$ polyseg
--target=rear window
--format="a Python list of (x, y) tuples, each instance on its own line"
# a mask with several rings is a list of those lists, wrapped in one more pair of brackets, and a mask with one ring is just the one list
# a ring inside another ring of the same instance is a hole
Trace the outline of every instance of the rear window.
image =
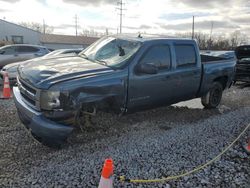
[(197, 61), (196, 57), (196, 53), (195, 49), (193, 45), (185, 44), (179, 44), (175, 45), (176, 62), (177, 66), (178, 67), (195, 66)]
[(17, 52), (24, 53), (32, 53), (40, 51), (39, 50), (39, 49), (34, 47), (28, 46), (18, 46), (17, 48)]

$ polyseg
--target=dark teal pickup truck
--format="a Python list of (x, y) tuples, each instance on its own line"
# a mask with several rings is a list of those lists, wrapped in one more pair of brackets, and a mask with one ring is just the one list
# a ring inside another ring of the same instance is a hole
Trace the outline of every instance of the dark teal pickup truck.
[(94, 116), (99, 111), (111, 112), (121, 114), (129, 113), (141, 110), (153, 108), (160, 106), (173, 104), (178, 102), (201, 97), (202, 104), (207, 108), (214, 108), (219, 105), (222, 95), (223, 90), (231, 85), (235, 71), (236, 60), (229, 60), (218, 57), (200, 55), (196, 41), (188, 39), (178, 39), (150, 36), (141, 36), (120, 35), (116, 36), (108, 36), (101, 39), (83, 51), (78, 56), (72, 57), (62, 57), (46, 59), (42, 59), (40, 63), (32, 62), (22, 65), (18, 69), (18, 87), (13, 88), (15, 102), (19, 115), (20, 119), (23, 123), (36, 139), (45, 144), (57, 144), (67, 139), (70, 133), (78, 126), (84, 126), (84, 117), (89, 116)]

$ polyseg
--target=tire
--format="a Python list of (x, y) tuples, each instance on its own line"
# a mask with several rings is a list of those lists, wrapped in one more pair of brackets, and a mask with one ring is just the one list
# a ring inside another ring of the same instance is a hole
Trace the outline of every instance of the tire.
[(210, 109), (215, 108), (220, 104), (222, 96), (223, 91), (223, 87), (221, 83), (219, 82), (214, 82), (211, 88), (207, 94), (205, 96), (201, 97), (201, 102), (204, 107)]

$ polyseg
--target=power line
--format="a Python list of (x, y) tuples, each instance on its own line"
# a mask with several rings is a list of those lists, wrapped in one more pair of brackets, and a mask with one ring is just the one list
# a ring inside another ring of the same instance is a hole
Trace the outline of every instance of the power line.
[(117, 4), (117, 8), (115, 8), (121, 12), (119, 13), (120, 19), (120, 33), (122, 33), (122, 29), (123, 17), (124, 14), (123, 13), (124, 10), (127, 10), (125, 9), (124, 8), (125, 3), (123, 3), (123, 0), (118, 0)]

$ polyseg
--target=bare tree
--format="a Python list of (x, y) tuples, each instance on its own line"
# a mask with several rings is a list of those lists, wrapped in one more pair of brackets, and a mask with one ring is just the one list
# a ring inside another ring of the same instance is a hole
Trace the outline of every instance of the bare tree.
[(19, 25), (32, 29), (41, 33), (49, 34), (53, 33), (54, 28), (51, 26), (49, 26), (45, 24), (44, 25), (37, 22), (20, 22)]
[[(194, 33), (194, 39), (196, 39), (200, 49), (203, 50), (234, 50), (235, 48), (236, 47), (243, 44), (246, 44), (247, 40), (247, 36), (239, 31), (233, 31), (235, 32), (231, 33), (229, 37), (220, 36), (216, 36), (210, 37), (211, 36), (207, 33), (197, 32)], [(181, 37), (190, 38), (191, 34), (192, 33), (189, 32), (185, 33), (177, 33), (176, 35), (177, 37)]]
[(105, 31), (106, 32), (99, 32), (92, 28), (90, 29), (85, 29), (79, 34), (83, 36), (94, 37), (101, 37), (107, 34), (108, 32), (107, 28)]
[(247, 42), (246, 40), (247, 36), (246, 38), (245, 34), (241, 33), (241, 32), (237, 30), (235, 31), (232, 33), (231, 33), (230, 37), (231, 47), (234, 48), (238, 46), (239, 45), (245, 44)]

